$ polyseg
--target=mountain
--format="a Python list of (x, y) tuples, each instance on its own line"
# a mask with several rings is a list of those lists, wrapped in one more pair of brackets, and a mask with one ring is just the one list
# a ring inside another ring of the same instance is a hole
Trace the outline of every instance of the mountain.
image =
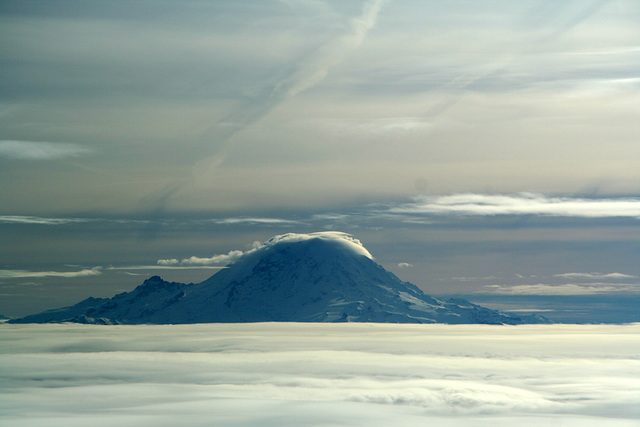
[(288, 321), (305, 322), (447, 323), (454, 324), (471, 323), (496, 324), (549, 323), (547, 319), (536, 315), (523, 317), (511, 315), (479, 306), (462, 299), (439, 300), (426, 295), (415, 285), (401, 280), (378, 264), (358, 240), (347, 234), (338, 232), (322, 232), (307, 234), (287, 234), (275, 237), (255, 248), (244, 253), (226, 267), (208, 279), (198, 284), (185, 284), (165, 281), (157, 276), (151, 277), (132, 291), (119, 294), (109, 299), (90, 298), (72, 306), (12, 320), (13, 323), (73, 322), (103, 324), (182, 324), (187, 323)]

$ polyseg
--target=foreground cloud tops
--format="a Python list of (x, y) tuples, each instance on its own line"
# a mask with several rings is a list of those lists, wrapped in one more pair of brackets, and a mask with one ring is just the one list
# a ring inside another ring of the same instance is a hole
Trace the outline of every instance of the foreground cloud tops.
[(262, 323), (154, 326), (26, 325), (0, 325), (0, 424), (7, 427), (41, 424), (45, 417), (47, 426), (186, 425), (279, 426), (283, 425), (410, 426), (435, 425), (449, 427), (464, 425), (519, 426), (576, 426), (597, 425), (631, 427), (640, 421), (640, 340), (640, 325), (612, 326), (541, 325), (509, 327), (469, 325), (325, 324)]

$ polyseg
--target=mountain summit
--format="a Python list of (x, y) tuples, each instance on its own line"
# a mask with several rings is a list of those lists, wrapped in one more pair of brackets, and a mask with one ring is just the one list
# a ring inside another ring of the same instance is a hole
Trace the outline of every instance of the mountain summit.
[(73, 306), (44, 312), (12, 321), (18, 323), (70, 322), (112, 324), (141, 324), (146, 323), (169, 324), (226, 322), (294, 321), (299, 322), (375, 322), (398, 323), (466, 323), (501, 324), (548, 323), (545, 318), (537, 316), (518, 317), (479, 306), (462, 299), (442, 301), (424, 294), (419, 288), (408, 282), (404, 282), (375, 262), (370, 254), (358, 240), (347, 234), (338, 232), (321, 232), (308, 234), (288, 234), (277, 236), (239, 256), (236, 260), (205, 281), (197, 284), (184, 284), (164, 281), (158, 276), (151, 277), (131, 292), (119, 294), (109, 299), (90, 298)]

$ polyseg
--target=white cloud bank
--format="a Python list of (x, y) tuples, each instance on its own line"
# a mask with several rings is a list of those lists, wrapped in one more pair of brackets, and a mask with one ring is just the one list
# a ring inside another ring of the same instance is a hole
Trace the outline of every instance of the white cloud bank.
[(0, 143), (0, 157), (23, 160), (51, 160), (72, 157), (77, 157), (91, 152), (91, 150), (79, 144), (67, 143), (41, 142), (27, 141), (2, 140)]
[(512, 195), (478, 194), (466, 193), (444, 196), (424, 196), (416, 197), (413, 202), (390, 208), (389, 212), (397, 214), (407, 214), (418, 215), (422, 214), (445, 215), (493, 216), (498, 215), (532, 215), (594, 218), (609, 217), (627, 217), (640, 218), (640, 198), (598, 198), (556, 197), (539, 194), (523, 193)]
[(256, 324), (227, 324), (107, 327), (83, 325), (0, 325), (0, 424), (10, 427), (41, 424), (46, 419), (47, 426), (174, 425), (276, 426), (288, 425), (401, 426), (515, 426), (582, 426), (586, 425), (635, 426), (640, 420), (640, 325), (542, 325), (528, 326), (341, 324), (260, 323)]

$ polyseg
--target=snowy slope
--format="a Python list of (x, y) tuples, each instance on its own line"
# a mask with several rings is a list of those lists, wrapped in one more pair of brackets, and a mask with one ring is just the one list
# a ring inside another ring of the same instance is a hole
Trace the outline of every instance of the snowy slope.
[(300, 322), (375, 322), (398, 323), (473, 323), (496, 324), (543, 323), (547, 320), (538, 316), (517, 317), (478, 306), (462, 299), (443, 301), (427, 296), (413, 284), (404, 282), (375, 262), (369, 252), (353, 237), (338, 231), (307, 234), (289, 234), (278, 236), (247, 252), (230, 265), (202, 283), (188, 285), (165, 281), (155, 275), (131, 292), (120, 294), (108, 300), (97, 300), (95, 305), (87, 307), (87, 300), (75, 306), (25, 317), (14, 322), (32, 323), (69, 321), (87, 323), (124, 324), (159, 323), (166, 324), (224, 322), (295, 321)]

